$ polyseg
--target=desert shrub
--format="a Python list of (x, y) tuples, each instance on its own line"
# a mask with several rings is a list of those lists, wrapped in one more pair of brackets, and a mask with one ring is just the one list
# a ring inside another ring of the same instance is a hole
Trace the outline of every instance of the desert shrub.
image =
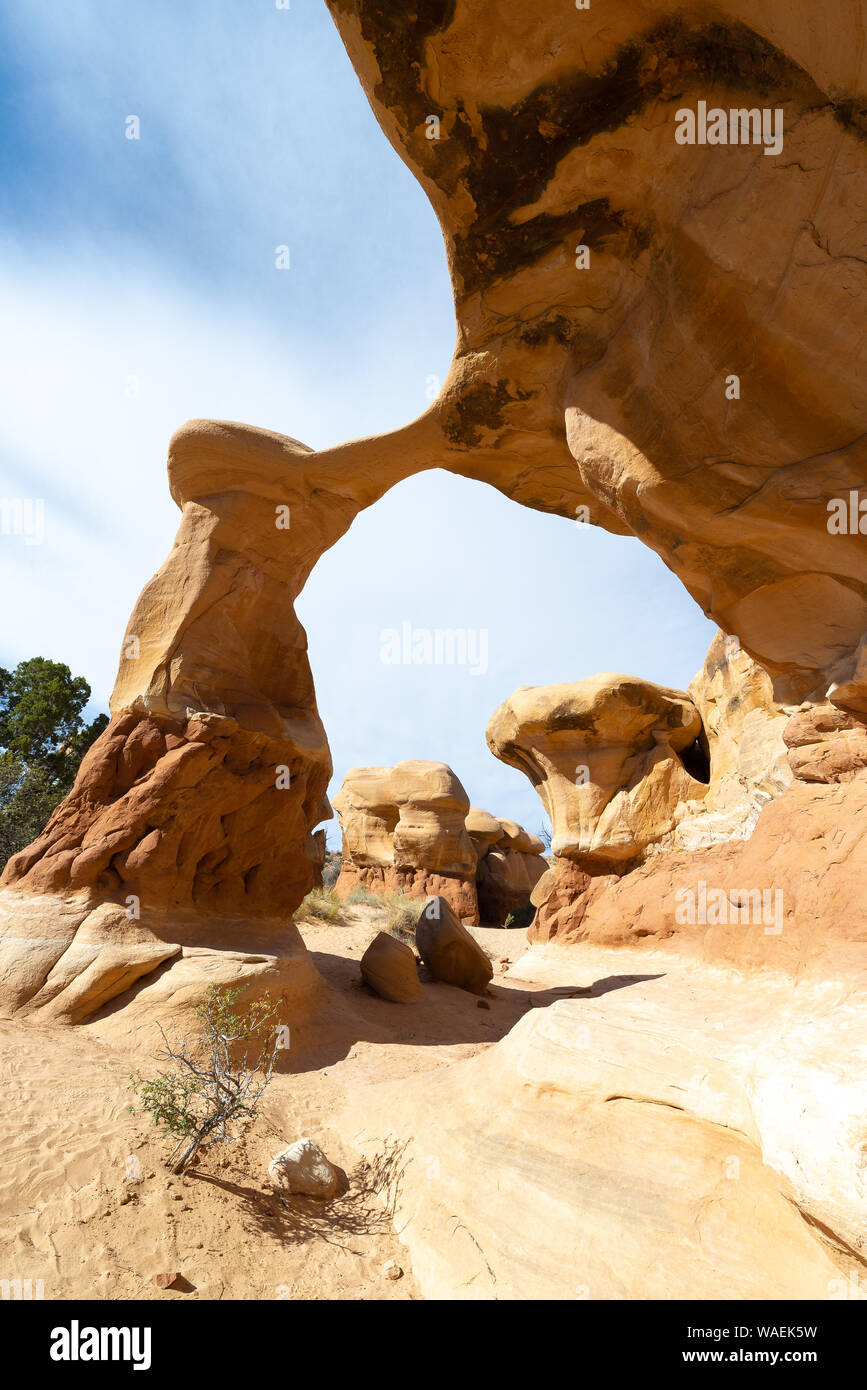
[(296, 917), (313, 917), (326, 922), (336, 922), (341, 920), (341, 903), (333, 897), (331, 893), (323, 888), (316, 888), (307, 894), (296, 911)]
[(344, 900), (348, 904), (360, 904), (377, 906), (382, 904), (386, 901), (384, 897), (373, 893), (362, 885), (356, 885), (349, 893)]
[(396, 910), (395, 914), (388, 927), (388, 931), (397, 939), (415, 949), (417, 924), (421, 909), (425, 908), (425, 900), (416, 900), (414, 906), (404, 906)]
[[(165, 1048), (153, 1060), (170, 1062), (170, 1067), (148, 1079), (135, 1072), (129, 1084), (138, 1101), (139, 1112), (149, 1115), (159, 1130), (179, 1140), (166, 1161), (173, 1172), (183, 1172), (200, 1149), (239, 1139), (244, 1122), (251, 1118), (271, 1078), (278, 1048), (277, 1011), (267, 994), (241, 1012), (233, 1008), (245, 987), (223, 989), (211, 985), (202, 1003), (194, 1009), (200, 1025), (196, 1036), (169, 1039), (158, 1024)], [(130, 1113), (137, 1114), (136, 1105), (129, 1105)]]
[(528, 901), (507, 914), (504, 924), (504, 928), (528, 928), (533, 920), (536, 910), (533, 904)]
[(340, 874), (342, 867), (342, 855), (339, 853), (328, 853), (326, 856), (326, 861), (322, 871), (322, 887), (328, 889), (333, 889)]

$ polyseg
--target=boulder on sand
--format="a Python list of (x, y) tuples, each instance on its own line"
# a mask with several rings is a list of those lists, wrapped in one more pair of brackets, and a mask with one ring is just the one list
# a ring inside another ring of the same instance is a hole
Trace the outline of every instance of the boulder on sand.
[(385, 931), (380, 931), (365, 950), (360, 963), (362, 976), (366, 984), (379, 996), (392, 1002), (407, 1003), (415, 1001), (421, 993), (414, 953), (411, 948)]
[(312, 1139), (305, 1137), (293, 1143), (272, 1159), (268, 1168), (269, 1176), (276, 1191), (287, 1194), (298, 1194), (322, 1198), (335, 1196), (341, 1186), (341, 1172), (327, 1158), (319, 1147)]
[(420, 956), (434, 977), (439, 980), (480, 995), (484, 994), (493, 976), (492, 964), (480, 945), (456, 917), (443, 897), (432, 897), (419, 916), (416, 928), (416, 943)]

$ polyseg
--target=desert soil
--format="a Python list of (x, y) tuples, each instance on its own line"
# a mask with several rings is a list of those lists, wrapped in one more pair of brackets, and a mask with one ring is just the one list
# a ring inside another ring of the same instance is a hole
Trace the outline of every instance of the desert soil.
[[(380, 1081), (411, 1077), (473, 1055), (500, 1039), (529, 1008), (550, 1002), (551, 990), (525, 980), (510, 982), (509, 968), (527, 948), (524, 930), (477, 929), (478, 938), (496, 963), (487, 1009), (472, 994), (429, 981), (416, 1005), (395, 1005), (375, 997), (361, 982), (358, 961), (381, 924), (373, 907), (347, 908), (345, 923), (298, 922), (317, 968), (331, 987), (340, 1027), (327, 1027), (299, 1053), (291, 1047), (253, 1125), (238, 1143), (209, 1150), (185, 1176), (171, 1176), (163, 1162), (172, 1144), (157, 1136), (148, 1118), (129, 1114), (129, 1074), (149, 1060), (87, 1026), (71, 1028), (0, 1020), (0, 1122), (4, 1138), (4, 1160), (0, 1174), (0, 1279), (42, 1280), (45, 1299), (419, 1299), (408, 1253), (399, 1241), (383, 1198), (390, 1153), (371, 1166), (347, 1152), (331, 1122), (346, 1103)], [(267, 1163), (275, 1153), (299, 1137), (311, 1136), (348, 1175), (348, 1192), (328, 1204), (295, 1197), (287, 1206), (276, 1198), (267, 1181)], [(154, 1285), (154, 1275), (179, 1272), (179, 1287), (166, 1291)], [(394, 1280), (384, 1272), (392, 1260), (404, 1273)]]

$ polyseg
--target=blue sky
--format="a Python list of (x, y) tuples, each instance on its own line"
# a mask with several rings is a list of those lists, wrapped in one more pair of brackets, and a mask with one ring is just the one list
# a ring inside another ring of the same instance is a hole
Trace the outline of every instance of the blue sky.
[[(58, 7), (6, 0), (0, 21), (0, 498), (45, 498), (45, 542), (27, 547), (20, 536), (0, 536), (0, 665), (38, 654), (65, 662), (91, 682), (95, 708), (107, 707), (124, 626), (137, 594), (168, 553), (179, 517), (166, 488), (165, 445), (178, 424), (197, 415), (240, 420), (282, 431), (315, 447), (397, 427), (425, 409), (430, 377), (445, 378), (456, 335), (441, 235), (426, 198), (378, 128), (322, 0), (294, 0), (288, 12), (265, 0), (156, 0), (135, 8), (109, 0), (68, 0)], [(298, 604), (335, 763), (335, 792), (347, 767), (417, 757), (448, 761), (475, 803), (537, 829), (542, 807), (525, 777), (493, 760), (483, 741), (487, 719), (513, 688), (619, 670), (682, 687), (700, 666), (714, 629), (658, 558), (639, 544), (518, 507), (486, 486), (437, 472), (405, 481), (365, 514), (320, 562)], [(416, 628), (486, 631), (488, 668), (383, 664), (381, 634), (408, 621)], [(291, 270), (275, 270), (275, 246), (291, 247)], [(139, 116), (141, 139), (124, 138), (129, 115)]]

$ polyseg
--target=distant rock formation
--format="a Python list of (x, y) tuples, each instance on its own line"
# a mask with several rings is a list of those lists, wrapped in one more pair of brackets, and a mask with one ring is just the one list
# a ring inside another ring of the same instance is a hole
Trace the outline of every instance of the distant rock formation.
[(342, 868), (334, 892), (343, 899), (357, 886), (385, 894), (401, 890), (411, 897), (443, 896), (461, 920), (477, 923), (479, 919), (475, 880), (477, 852), (465, 826), (470, 800), (456, 775), (446, 764), (410, 759), (394, 766), (350, 769), (334, 802), (343, 834)]
[(351, 769), (334, 801), (343, 833), (342, 869), (334, 891), (342, 899), (358, 887), (381, 893), (403, 892), (410, 897), (442, 896), (463, 922), (502, 925), (509, 913), (529, 902), (531, 891), (548, 866), (542, 855), (544, 843), (511, 820), (499, 820), (479, 808), (469, 806), (467, 795), (455, 773), (446, 764), (412, 760), (387, 768)]
[(478, 854), (477, 879), (479, 910), (482, 922), (497, 925), (504, 924), (509, 914), (529, 903), (533, 889), (549, 866), (543, 855), (544, 845), (542, 840), (530, 834), (514, 821), (497, 819), (479, 808), (471, 807), (466, 822), (467, 830)]

